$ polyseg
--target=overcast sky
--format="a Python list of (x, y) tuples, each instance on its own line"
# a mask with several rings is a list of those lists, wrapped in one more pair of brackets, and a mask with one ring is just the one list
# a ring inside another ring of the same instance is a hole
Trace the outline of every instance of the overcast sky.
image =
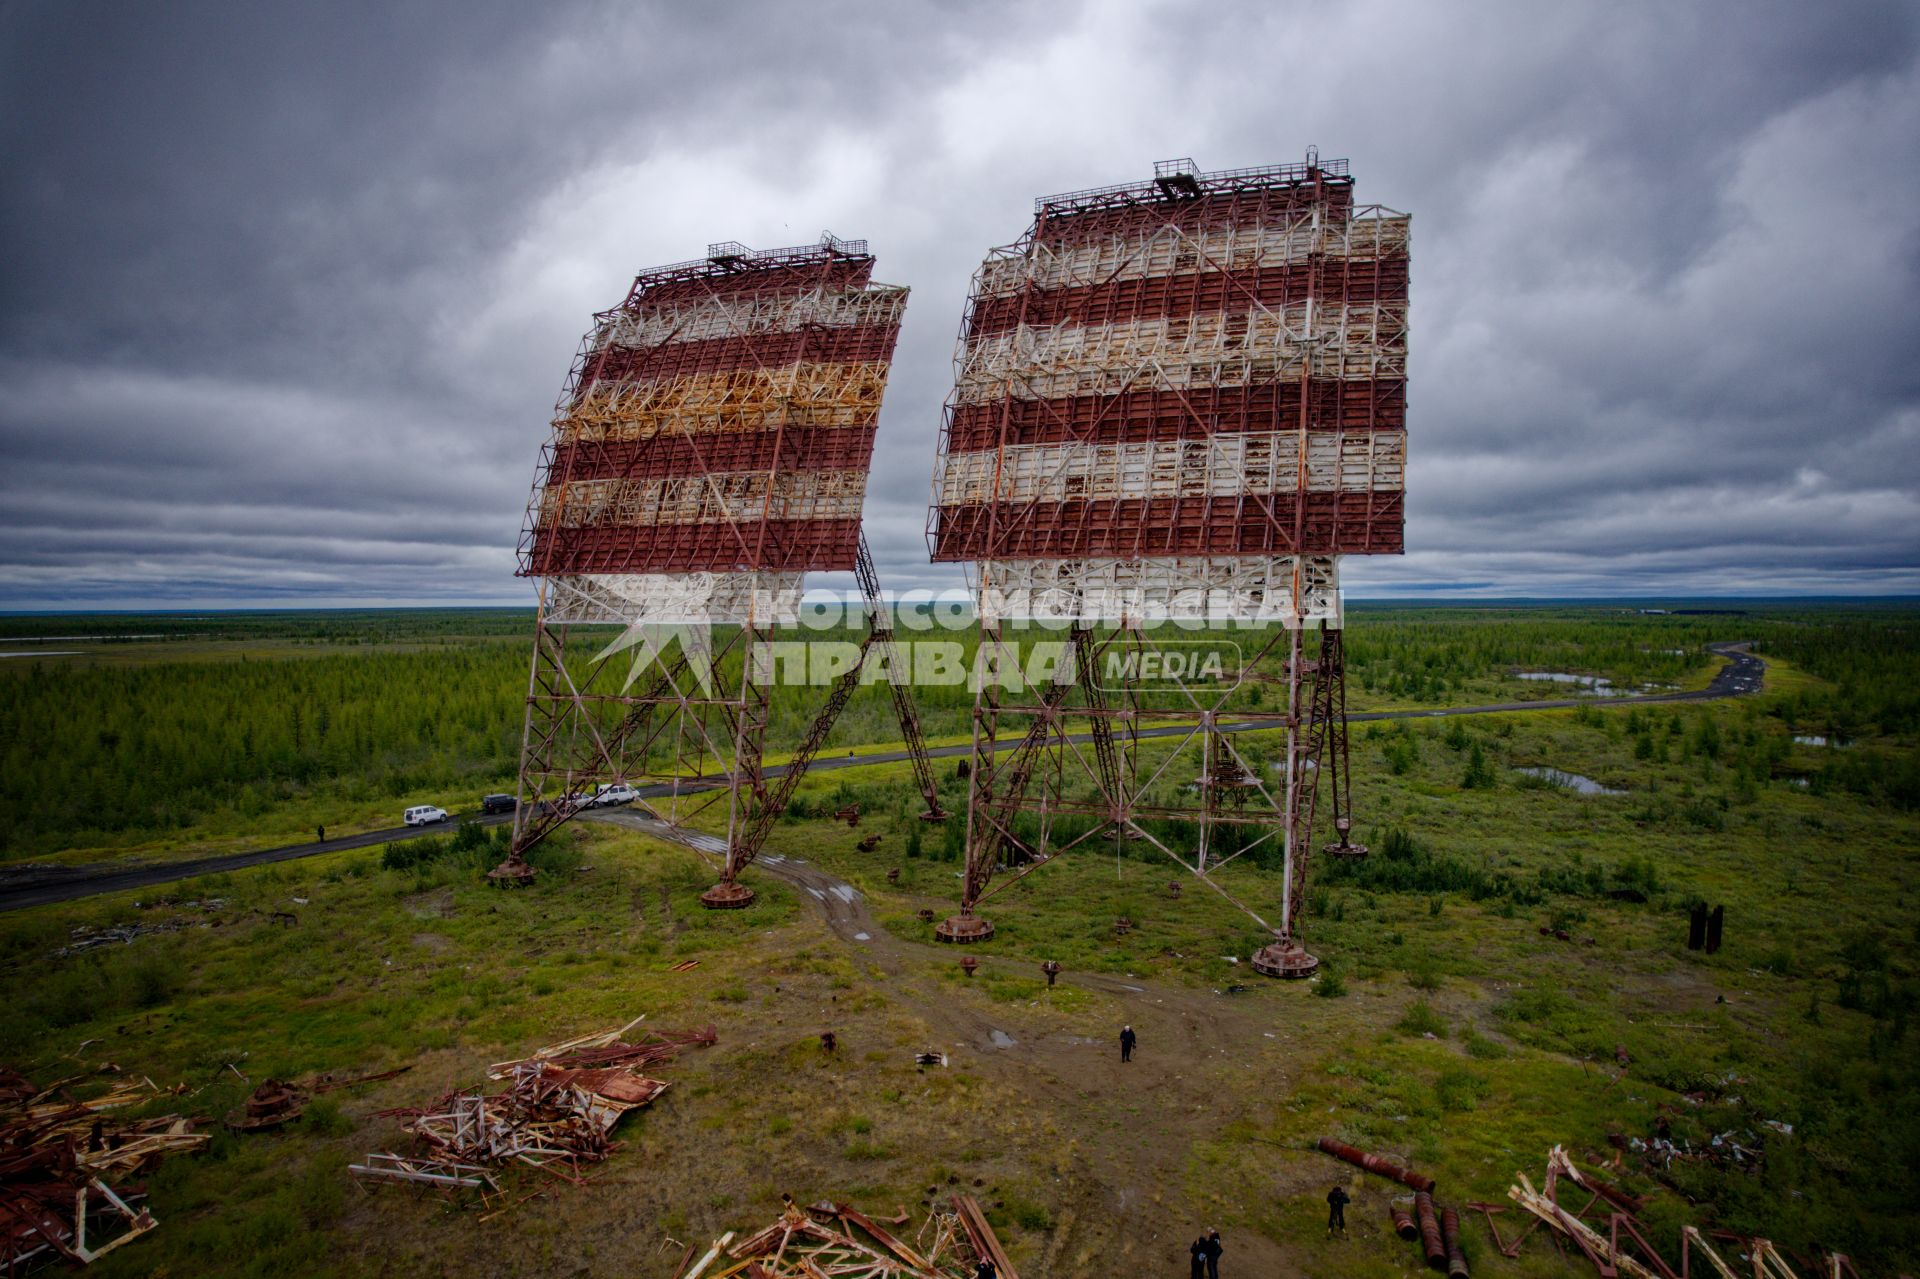
[(871, 240), (881, 279), (913, 286), (865, 513), (889, 585), (952, 585), (951, 571), (929, 565), (922, 532), (936, 435), (968, 278), (986, 249), (1022, 233), (1035, 195), (1150, 177), (1153, 160), (1192, 155), (1207, 170), (1299, 160), (1308, 145), (1352, 162), (1357, 198), (1414, 214), (1408, 555), (1346, 561), (1349, 594), (1916, 593), (1920, 573), (1920, 8), (1900, 3), (944, 3), (149, 4), (14, 1), (0, 15), (0, 607), (186, 607), (255, 604), (530, 602), (513, 557), (539, 443), (589, 313), (619, 301), (635, 271), (734, 238), (759, 248), (812, 241), (822, 229)]

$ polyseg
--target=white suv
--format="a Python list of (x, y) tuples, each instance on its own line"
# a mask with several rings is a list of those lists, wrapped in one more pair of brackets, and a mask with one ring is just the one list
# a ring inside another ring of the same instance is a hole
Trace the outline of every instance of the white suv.
[(591, 799), (587, 801), (589, 806), (613, 806), (629, 804), (639, 797), (637, 789), (625, 782), (598, 785)]
[(424, 805), (406, 809), (403, 816), (404, 824), (410, 826), (421, 826), (445, 821), (449, 819), (448, 811), (436, 806)]

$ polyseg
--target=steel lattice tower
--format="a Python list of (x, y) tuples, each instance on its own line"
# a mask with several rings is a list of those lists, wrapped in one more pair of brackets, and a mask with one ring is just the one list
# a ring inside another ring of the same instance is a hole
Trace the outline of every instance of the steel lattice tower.
[[(1024, 237), (990, 253), (973, 282), (940, 442), (929, 536), (934, 560), (966, 562), (980, 617), (984, 671), (1016, 659), (1014, 631), (1037, 622), (1071, 630), (1053, 678), (1024, 688), (986, 677), (978, 689), (961, 910), (937, 929), (944, 941), (979, 941), (993, 930), (978, 908), (995, 893), (1077, 843), (1106, 836), (1149, 841), (1274, 933), (1253, 962), (1270, 975), (1306, 975), (1318, 964), (1298, 943), (1299, 916), (1322, 777), (1332, 794), (1336, 854), (1365, 854), (1350, 839), (1339, 559), (1403, 550), (1409, 218), (1355, 201), (1347, 164), (1310, 154), (1304, 164), (1202, 173), (1188, 159), (1157, 164), (1154, 180), (1041, 198)], [(1235, 735), (1275, 720), (1233, 702), (1231, 684), (1143, 686), (1143, 663), (1171, 657), (1164, 619), (1233, 623), (1249, 637), (1240, 678), (1261, 678), (1262, 660), (1283, 654), (1285, 755), (1276, 784), (1251, 767)], [(1272, 924), (1235, 900), (1217, 871), (1276, 839), (1284, 850), (1281, 918)], [(1146, 723), (1173, 727), (1168, 757), (1143, 777), (1140, 746)], [(1091, 830), (1059, 843), (1050, 830), (1067, 813), (1095, 819)], [(1166, 780), (1185, 757), (1196, 782), (1170, 795)], [(1188, 821), (1198, 836), (1185, 848), (1166, 833)]]
[[(823, 710), (776, 785), (761, 766), (771, 673), (760, 647), (776, 626), (797, 621), (806, 572), (855, 569), (872, 614), (862, 652), (892, 644), (891, 628), (861, 533), (861, 511), (883, 393), (909, 290), (874, 282), (867, 244), (824, 236), (817, 245), (753, 252), (734, 242), (711, 245), (706, 258), (644, 271), (619, 306), (595, 316), (562, 392), (537, 471), (520, 545), (520, 574), (536, 579), (538, 607), (511, 855), (492, 875), (509, 884), (532, 876), (523, 853), (582, 809), (595, 782), (644, 782), (642, 804), (675, 826), (723, 799), (727, 806), (728, 852), (708, 906), (744, 906), (754, 894), (739, 880), (857, 682), (858, 669), (829, 690)], [(903, 689), (895, 697), (926, 794), (934, 786)]]

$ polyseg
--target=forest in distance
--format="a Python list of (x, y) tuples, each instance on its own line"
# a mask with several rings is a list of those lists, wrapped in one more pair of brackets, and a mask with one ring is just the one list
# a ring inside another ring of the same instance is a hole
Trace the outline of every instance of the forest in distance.
[[(89, 848), (242, 837), (257, 829), (292, 833), (321, 825), (388, 824), (409, 803), (468, 808), (481, 791), (511, 787), (516, 770), (531, 629), (527, 612), (505, 609), (13, 616), (0, 621), (0, 650), (21, 652), (0, 667), (0, 860)], [(1920, 727), (1920, 607), (1896, 604), (1779, 602), (1738, 606), (1721, 603), (1657, 613), (1609, 604), (1350, 606), (1346, 634), (1351, 710), (1454, 706), (1567, 696), (1568, 685), (1519, 679), (1539, 673), (1599, 677), (1617, 691), (1701, 686), (1718, 664), (1704, 644), (1744, 638), (1819, 681), (1775, 703), (1775, 714), (1795, 733), (1861, 742), (1861, 749), (1838, 753), (1803, 784), (1872, 794), (1905, 809), (1920, 803), (1914, 757), (1882, 747)], [(899, 734), (885, 689), (868, 686), (853, 697), (831, 740), (842, 747), (893, 743)], [(967, 734), (972, 698), (963, 685), (915, 689), (923, 727), (930, 740)], [(776, 687), (771, 707), (767, 749), (776, 754), (796, 744), (817, 708), (819, 689)], [(1268, 690), (1251, 681), (1233, 699), (1237, 709), (1260, 710)], [(603, 645), (612, 628), (591, 628), (578, 637), (581, 653)], [(51, 641), (72, 655), (26, 656)], [(962, 641), (970, 654), (977, 632), (936, 632)]]

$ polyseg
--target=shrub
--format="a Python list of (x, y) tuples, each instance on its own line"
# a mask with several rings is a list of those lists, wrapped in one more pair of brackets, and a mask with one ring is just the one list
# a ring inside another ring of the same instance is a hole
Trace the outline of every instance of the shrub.
[(1425, 1000), (1415, 1000), (1408, 1008), (1406, 1012), (1396, 1025), (1397, 1029), (1407, 1034), (1440, 1036), (1445, 1034), (1446, 1022)]
[(1485, 1077), (1463, 1067), (1452, 1067), (1442, 1071), (1434, 1083), (1436, 1098), (1442, 1110), (1450, 1112), (1472, 1111), (1491, 1091), (1491, 1085)]

